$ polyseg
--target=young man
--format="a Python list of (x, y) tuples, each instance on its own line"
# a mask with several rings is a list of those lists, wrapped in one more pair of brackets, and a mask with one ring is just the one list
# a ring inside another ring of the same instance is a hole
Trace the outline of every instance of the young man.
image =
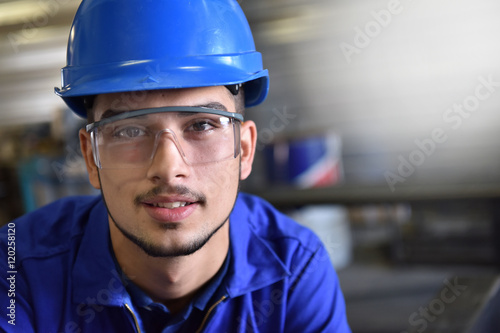
[[(63, 199), (10, 223), (2, 232), (1, 247), (4, 257), (1, 262), (2, 307), (8, 313), (0, 318), (0, 327), (9, 332), (349, 332), (343, 298), (336, 275), (324, 247), (314, 234), (287, 218), (261, 199), (238, 192), (239, 182), (250, 175), (256, 144), (256, 125), (251, 121), (243, 121), (243, 109), (264, 101), (268, 88), (268, 75), (254, 46), (248, 24), (235, 0), (160, 1), (130, 0), (84, 0), (75, 16), (68, 47), (68, 65), (63, 70), (63, 87), (55, 90), (75, 113), (88, 117), (89, 125), (80, 131), (80, 141), (91, 184), (102, 192), (100, 196)], [(7, 250), (15, 243), (15, 258)]]

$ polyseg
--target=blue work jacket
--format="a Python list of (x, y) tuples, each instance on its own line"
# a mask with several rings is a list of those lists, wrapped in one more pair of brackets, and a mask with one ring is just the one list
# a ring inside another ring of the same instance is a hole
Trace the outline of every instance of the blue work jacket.
[[(113, 261), (109, 232), (108, 216), (102, 197), (73, 197), (60, 200), (11, 222), (0, 230), (0, 291), (1, 307), (0, 328), (8, 332), (60, 333), (65, 332), (143, 332), (143, 325)], [(230, 333), (235, 332), (350, 332), (346, 318), (344, 301), (337, 277), (325, 248), (316, 235), (279, 212), (266, 202), (254, 196), (240, 193), (230, 217), (230, 261), (223, 287), (226, 291), (223, 297), (211, 304), (198, 332)]]

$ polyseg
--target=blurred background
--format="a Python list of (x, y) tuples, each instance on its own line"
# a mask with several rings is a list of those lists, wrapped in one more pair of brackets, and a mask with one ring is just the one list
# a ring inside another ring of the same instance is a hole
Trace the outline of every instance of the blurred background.
[[(337, 269), (345, 296), (349, 320), (354, 332), (498, 332), (495, 311), (500, 306), (497, 275), (500, 267), (500, 46), (500, 3), (492, 0), (369, 0), (240, 0), (251, 24), (257, 48), (262, 53), (265, 67), (270, 70), (271, 88), (268, 100), (262, 105), (247, 111), (247, 118), (256, 121), (259, 131), (256, 162), (250, 179), (242, 184), (243, 190), (263, 196), (283, 211), (317, 232), (324, 242)], [(74, 116), (53, 92), (53, 88), (60, 85), (60, 70), (65, 64), (65, 51), (70, 25), (80, 0), (0, 0), (0, 225), (65, 195), (96, 193), (89, 185), (78, 143), (77, 131), (86, 122)]]

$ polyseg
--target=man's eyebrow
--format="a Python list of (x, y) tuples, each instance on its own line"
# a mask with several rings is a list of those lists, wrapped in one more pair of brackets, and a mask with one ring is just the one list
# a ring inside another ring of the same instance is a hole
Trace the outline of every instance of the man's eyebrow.
[(198, 107), (214, 109), (222, 111), (228, 112), (228, 109), (222, 103), (216, 102), (212, 102), (207, 104), (201, 105), (196, 105), (196, 107)]
[[(228, 109), (222, 103), (216, 102), (211, 102), (207, 104), (195, 105), (193, 106), (196, 107), (212, 109), (228, 112)], [(101, 120), (126, 112), (130, 112), (135, 110), (127, 111), (119, 111), (111, 109), (107, 109), (102, 115), (100, 119)], [(189, 112), (185, 114), (189, 115)]]
[(113, 110), (111, 109), (107, 109), (102, 115), (100, 119), (101, 120), (108, 118), (109, 118), (118, 114), (123, 113), (123, 110), (122, 112)]
[[(207, 104), (195, 105), (193, 105), (193, 107), (202, 108), (213, 109), (221, 111), (229, 112), (227, 108), (222, 103), (216, 102), (211, 102)], [(182, 112), (182, 111), (178, 113), (178, 117), (188, 117), (193, 115), (193, 113), (191, 112)], [(200, 110), (200, 113), (202, 113), (202, 110)]]

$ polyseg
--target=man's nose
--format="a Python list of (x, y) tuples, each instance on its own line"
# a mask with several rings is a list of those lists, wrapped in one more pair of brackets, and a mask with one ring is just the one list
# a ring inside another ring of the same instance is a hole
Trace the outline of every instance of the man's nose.
[(189, 173), (189, 167), (186, 160), (184, 152), (176, 137), (174, 132), (170, 130), (165, 130), (160, 133), (156, 139), (156, 143), (152, 158), (151, 164), (148, 170), (148, 178), (153, 179), (161, 179), (165, 181), (180, 177), (186, 177)]

